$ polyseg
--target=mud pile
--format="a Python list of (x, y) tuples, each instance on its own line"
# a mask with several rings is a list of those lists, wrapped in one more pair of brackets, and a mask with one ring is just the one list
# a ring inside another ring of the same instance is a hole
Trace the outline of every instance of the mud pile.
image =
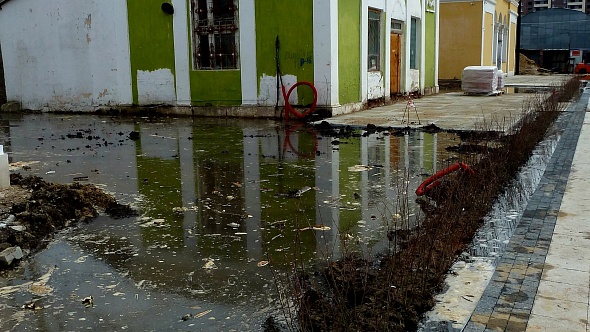
[(519, 58), (519, 74), (522, 75), (538, 75), (542, 74), (537, 70), (539, 70), (539, 66), (532, 60), (520, 53)]
[[(93, 185), (76, 183), (70, 184), (54, 184), (46, 182), (42, 178), (34, 176), (23, 177), (19, 174), (11, 174), (11, 188), (6, 189), (0, 203), (0, 261), (0, 269), (14, 265), (13, 259), (16, 261), (44, 248), (55, 232), (80, 222), (89, 222), (102, 211), (114, 218), (120, 218), (134, 215), (137, 213), (127, 205), (122, 205), (116, 202), (115, 198)], [(7, 260), (1, 253), (5, 252), (10, 253)]]

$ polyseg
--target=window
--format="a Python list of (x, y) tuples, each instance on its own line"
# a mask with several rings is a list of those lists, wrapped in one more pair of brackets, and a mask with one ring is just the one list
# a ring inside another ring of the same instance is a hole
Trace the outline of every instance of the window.
[(418, 19), (412, 17), (411, 20), (410, 43), (410, 68), (413, 69), (418, 69), (417, 53), (418, 51)]
[(381, 13), (382, 12), (370, 9), (368, 15), (369, 13), (368, 22), (368, 71), (379, 71), (381, 64)]
[(193, 65), (195, 69), (209, 70), (238, 69), (238, 32), (237, 0), (191, 0), (191, 10), (193, 33)]
[(391, 22), (391, 32), (401, 34), (403, 29), (403, 22), (401, 21), (396, 20), (392, 19)]

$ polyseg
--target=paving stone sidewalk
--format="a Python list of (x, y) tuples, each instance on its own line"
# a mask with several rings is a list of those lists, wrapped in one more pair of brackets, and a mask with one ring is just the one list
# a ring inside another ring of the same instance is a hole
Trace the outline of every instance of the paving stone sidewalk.
[[(579, 139), (590, 95), (590, 91), (585, 91), (578, 102), (571, 105), (557, 123), (558, 128), (562, 131), (562, 135), (551, 158), (538, 187), (529, 201), (521, 219), (497, 266), (492, 278), (463, 331), (507, 331), (552, 330), (536, 325), (528, 326), (543, 273), (553, 268), (545, 262), (554, 234), (554, 230), (568, 181), (577, 144), (583, 144)], [(570, 331), (569, 327), (563, 326), (562, 331)]]

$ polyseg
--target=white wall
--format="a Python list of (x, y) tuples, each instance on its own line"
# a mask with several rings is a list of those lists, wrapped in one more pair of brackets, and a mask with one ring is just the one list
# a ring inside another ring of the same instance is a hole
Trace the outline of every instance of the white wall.
[(314, 84), (318, 93), (317, 105), (324, 105), (334, 107), (339, 106), (338, 57), (338, 0), (314, 0), (313, 5), (313, 10), (314, 76)]
[(42, 109), (46, 107), (55, 109), (88, 111), (99, 105), (122, 104), (132, 104), (132, 99), (126, 2), (111, 0), (88, 0), (84, 1), (64, 0), (46, 0), (42, 3), (31, 0), (18, 0), (5, 3), (0, 12), (0, 41), (2, 48), (5, 71), (6, 90), (8, 100), (21, 102), (24, 108), (33, 109)]
[[(423, 5), (420, 1), (395, 0), (391, 1), (379, 0), (362, 0), (361, 53), (361, 91), (364, 103), (369, 99), (374, 99), (384, 97), (388, 98), (391, 84), (390, 79), (390, 24), (392, 19), (403, 21), (404, 25), (402, 45), (402, 54), (400, 70), (400, 92), (424, 91), (424, 70), (419, 69), (425, 67), (424, 44), (424, 32), (425, 34), (423, 15), (424, 10)], [(368, 25), (367, 12), (369, 7), (384, 11), (383, 19), (385, 28), (382, 34), (385, 47), (382, 53), (383, 61), (381, 71), (368, 73), (367, 68), (367, 43)], [(418, 69), (410, 69), (410, 23), (413, 16), (420, 20), (418, 43), (417, 49), (418, 53)]]
[[(424, 26), (423, 14), (423, 9), (421, 1), (408, 1), (407, 6), (406, 26), (404, 39), (405, 43), (405, 73), (406, 73), (404, 82), (402, 84), (402, 88), (404, 92), (413, 92), (418, 90), (423, 94), (423, 82), (424, 54), (424, 48), (422, 44), (424, 40), (423, 35), (425, 31)], [(412, 17), (419, 19), (418, 29), (417, 54), (417, 69), (410, 69), (410, 40), (411, 21)]]

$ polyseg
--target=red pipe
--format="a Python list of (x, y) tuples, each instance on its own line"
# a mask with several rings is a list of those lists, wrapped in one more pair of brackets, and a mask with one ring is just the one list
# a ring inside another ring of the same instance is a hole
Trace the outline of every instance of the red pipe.
[(437, 180), (442, 177), (459, 169), (462, 169), (472, 174), (476, 173), (465, 163), (460, 162), (450, 166), (436, 173), (425, 180), (416, 190), (416, 195), (420, 197), (437, 186), (440, 185), (440, 181)]
[(285, 154), (287, 147), (297, 155), (301, 157), (308, 158), (315, 157), (318, 149), (318, 142), (317, 135), (316, 131), (308, 127), (305, 127), (305, 130), (311, 134), (314, 142), (314, 148), (312, 152), (306, 153), (301, 152), (294, 148), (291, 141), (291, 137), (292, 133), (299, 130), (303, 125), (303, 123), (299, 123), (298, 125), (292, 126), (287, 127), (285, 134), (285, 139), (283, 143), (283, 154)]
[[(289, 88), (288, 94), (286, 91), (285, 86), (281, 84), (282, 92), (284, 100), (285, 106), (285, 118), (288, 122), (290, 113), (294, 115), (300, 119), (302, 119), (314, 112), (317, 102), (317, 91), (313, 84), (305, 81), (298, 82)], [(308, 86), (312, 89), (314, 96), (313, 102), (310, 109), (302, 113), (297, 112), (292, 106), (289, 102), (290, 95), (294, 89), (300, 85), (304, 85)]]

